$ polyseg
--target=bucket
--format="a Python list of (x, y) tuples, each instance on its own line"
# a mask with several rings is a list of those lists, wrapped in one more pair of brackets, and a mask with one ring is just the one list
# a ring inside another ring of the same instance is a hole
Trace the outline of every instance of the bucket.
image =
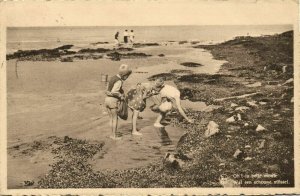
[(108, 80), (108, 75), (106, 74), (101, 74), (101, 82), (107, 82)]

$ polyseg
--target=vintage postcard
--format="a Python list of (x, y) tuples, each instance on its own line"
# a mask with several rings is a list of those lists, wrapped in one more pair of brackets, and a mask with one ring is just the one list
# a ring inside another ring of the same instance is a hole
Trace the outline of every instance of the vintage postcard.
[(295, 0), (244, 1), (190, 0), (122, 1), (114, 0), (66, 1), (0, 1), (0, 61), (0, 110), (0, 153), (0, 194), (17, 195), (65, 194), (82, 195), (145, 195), (270, 194), (300, 193), (299, 168), (299, 2)]

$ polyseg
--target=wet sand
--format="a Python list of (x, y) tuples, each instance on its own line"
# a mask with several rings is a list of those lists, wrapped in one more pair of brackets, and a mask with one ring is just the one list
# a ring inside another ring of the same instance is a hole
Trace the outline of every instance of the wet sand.
[[(103, 106), (105, 83), (101, 82), (101, 72), (113, 76), (121, 63), (129, 64), (135, 71), (125, 83), (124, 88), (126, 92), (137, 83), (147, 81), (147, 77), (175, 69), (191, 70), (197, 73), (213, 73), (218, 70), (223, 62), (212, 59), (211, 55), (203, 50), (195, 49), (188, 46), (157, 46), (136, 49), (154, 56), (143, 59), (121, 59), (121, 61), (113, 61), (109, 59), (87, 60), (68, 62), (62, 62), (18, 61), (18, 77), (16, 79), (15, 60), (8, 61), (7, 75), (8, 79), (8, 188), (26, 188), (22, 183), (27, 180), (37, 181), (40, 176), (45, 175), (50, 168), (49, 164), (55, 162), (49, 149), (38, 150), (30, 154), (21, 155), (22, 147), (31, 144), (35, 141), (49, 141), (50, 136), (63, 137), (67, 136), (73, 138), (91, 141), (100, 141), (105, 143), (102, 150), (94, 156), (90, 163), (94, 170), (118, 170), (141, 167), (160, 160), (166, 153), (174, 150), (178, 140), (185, 133), (184, 129), (167, 126), (166, 131), (171, 141), (169, 145), (166, 135), (162, 136), (162, 132), (152, 126), (157, 115), (148, 108), (140, 115), (144, 118), (138, 121), (138, 127), (143, 135), (142, 137), (130, 135), (132, 122), (120, 120), (119, 134), (124, 138), (120, 141), (113, 141), (108, 138), (110, 134), (109, 118)], [(182, 106), (206, 110), (208, 107), (203, 103), (196, 104), (185, 100)], [(204, 64), (200, 68), (188, 68), (179, 64), (186, 61)], [(165, 54), (165, 57), (159, 57), (158, 54)], [(28, 187), (35, 187), (36, 184)]]

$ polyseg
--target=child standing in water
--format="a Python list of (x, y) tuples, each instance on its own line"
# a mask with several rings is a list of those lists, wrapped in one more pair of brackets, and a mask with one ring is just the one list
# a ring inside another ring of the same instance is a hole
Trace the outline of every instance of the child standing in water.
[(112, 131), (112, 135), (109, 137), (112, 139), (117, 140), (121, 139), (121, 137), (117, 137), (116, 134), (118, 123), (118, 111), (119, 105), (121, 100), (125, 100), (125, 96), (123, 88), (122, 90), (123, 83), (130, 75), (132, 72), (126, 64), (122, 64), (119, 69), (119, 73), (116, 75), (110, 78), (106, 92), (105, 105), (110, 116), (110, 123)]
[(139, 113), (143, 111), (145, 109), (146, 105), (146, 99), (152, 96), (153, 95), (158, 94), (161, 89), (162, 89), (164, 85), (164, 81), (160, 80), (157, 80), (153, 83), (141, 83), (137, 84), (136, 88), (132, 89), (128, 92), (126, 100), (127, 100), (128, 106), (132, 111), (133, 112), (132, 117), (132, 134), (141, 136), (142, 134), (138, 132), (136, 124), (137, 124), (137, 120), (139, 116)]

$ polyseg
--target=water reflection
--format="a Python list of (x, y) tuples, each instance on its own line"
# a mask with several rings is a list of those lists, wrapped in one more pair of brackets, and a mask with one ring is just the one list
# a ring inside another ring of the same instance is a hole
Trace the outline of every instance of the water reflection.
[(171, 145), (172, 143), (172, 142), (166, 130), (165, 131), (165, 127), (161, 127), (163, 128), (159, 128), (158, 131), (158, 135), (160, 136), (161, 142), (160, 142), (162, 145), (163, 146)]

